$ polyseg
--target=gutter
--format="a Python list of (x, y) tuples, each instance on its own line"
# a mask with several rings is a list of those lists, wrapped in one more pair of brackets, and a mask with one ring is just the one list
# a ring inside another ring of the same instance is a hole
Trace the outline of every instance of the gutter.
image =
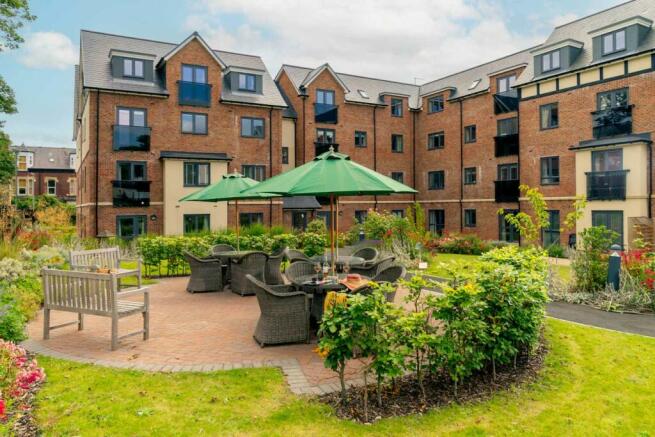
[[(377, 107), (375, 105), (373, 108), (373, 170), (377, 172), (377, 150), (376, 146), (377, 140), (376, 111)], [(374, 194), (374, 210), (377, 211), (378, 205), (378, 196)]]
[[(306, 103), (307, 95), (301, 95), (302, 101), (302, 119), (303, 117), (302, 126), (302, 163), (305, 163), (306, 144)], [(299, 158), (297, 152), (295, 158), (296, 164), (296, 168), (299, 164)]]
[[(412, 174), (413, 178), (412, 187), (416, 190), (416, 119), (419, 112), (411, 110), (413, 118), (412, 119), (412, 149), (413, 147), (412, 154)], [(416, 202), (417, 193), (413, 193), (413, 201)]]
[[(269, 177), (273, 176), (273, 153), (272, 132), (273, 134), (272, 125), (272, 120), (273, 110), (272, 106), (269, 110)], [(272, 225), (272, 221), (273, 205), (272, 197), (269, 201), (269, 229)]]
[(460, 182), (459, 180), (460, 190), (459, 202), (460, 210), (460, 233), (463, 232), (464, 224), (463, 196), (463, 174), (464, 170), (463, 149), (464, 140), (463, 121), (463, 101), (459, 99), (460, 119)]
[(652, 218), (652, 199), (653, 185), (652, 166), (653, 168), (652, 161), (652, 155), (653, 157), (652, 148), (652, 143), (649, 142), (647, 145), (648, 149), (648, 190), (648, 219)]
[(99, 211), (99, 134), (100, 106), (99, 108), (100, 100), (100, 91), (98, 88), (96, 91), (96, 110), (95, 143), (95, 211), (95, 234), (97, 238), (99, 231), (99, 221), (98, 217)]

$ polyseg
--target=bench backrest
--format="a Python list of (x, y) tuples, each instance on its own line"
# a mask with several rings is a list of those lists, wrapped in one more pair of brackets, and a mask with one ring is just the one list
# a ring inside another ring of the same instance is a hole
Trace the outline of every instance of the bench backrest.
[(114, 247), (112, 248), (108, 248), (91, 250), (75, 251), (70, 251), (70, 262), (72, 267), (84, 267), (97, 266), (101, 268), (120, 268), (120, 251), (118, 247)]
[(108, 274), (50, 269), (42, 269), (42, 276), (44, 299), (44, 306), (47, 308), (85, 312), (101, 315), (110, 315), (115, 306), (118, 282), (115, 274)]

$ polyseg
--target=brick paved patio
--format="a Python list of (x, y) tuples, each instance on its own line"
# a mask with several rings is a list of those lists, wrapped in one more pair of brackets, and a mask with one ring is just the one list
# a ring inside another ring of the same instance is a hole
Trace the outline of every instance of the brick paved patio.
[[(185, 291), (187, 277), (165, 279), (151, 286), (151, 338), (144, 342), (138, 335), (121, 341), (119, 350), (111, 352), (110, 347), (110, 318), (85, 316), (85, 330), (80, 332), (73, 326), (51, 331), (51, 339), (42, 341), (42, 312), (28, 325), (29, 339), (23, 344), (31, 351), (60, 358), (116, 367), (155, 371), (207, 371), (247, 367), (277, 366), (282, 368), (293, 391), (297, 393), (320, 393), (336, 389), (338, 380), (333, 372), (324, 368), (322, 360), (313, 350), (316, 346), (316, 337), (312, 338), (311, 344), (302, 344), (260, 347), (252, 337), (259, 314), (259, 307), (255, 296), (241, 297), (229, 291), (208, 293), (190, 294)], [(140, 329), (141, 317), (137, 315), (123, 320), (119, 323), (119, 335)], [(52, 311), (52, 325), (77, 319), (75, 314)], [(351, 376), (355, 371), (354, 366), (350, 366)], [(399, 291), (396, 301), (402, 298)]]

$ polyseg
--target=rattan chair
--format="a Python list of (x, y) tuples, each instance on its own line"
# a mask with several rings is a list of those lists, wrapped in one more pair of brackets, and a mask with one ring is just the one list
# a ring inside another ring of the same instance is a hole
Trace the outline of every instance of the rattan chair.
[(406, 270), (404, 266), (396, 264), (387, 267), (378, 272), (378, 273), (373, 279), (373, 281), (378, 283), (385, 282), (391, 283), (395, 286), (392, 292), (385, 294), (385, 296), (388, 302), (394, 302), (397, 289), (397, 284), (400, 279), (404, 279), (406, 274)]
[(299, 291), (293, 291), (293, 287), (284, 285), (272, 286), (265, 284), (248, 274), (246, 276), (251, 288), (255, 290), (261, 313), (253, 337), (262, 348), (266, 345), (304, 342), (309, 344), (310, 336), (309, 324), (310, 320), (309, 298), (307, 294)]
[(368, 263), (375, 261), (379, 254), (378, 250), (372, 247), (365, 247), (359, 249), (354, 252), (352, 256), (362, 258)]
[(186, 290), (191, 293), (213, 291), (223, 291), (222, 270), (221, 261), (217, 259), (201, 259), (188, 252), (184, 252), (184, 258), (190, 264), (191, 273)]
[(286, 254), (287, 258), (289, 259), (290, 263), (293, 263), (297, 261), (302, 261), (311, 262), (310, 258), (305, 255), (302, 251), (295, 249), (287, 249)]
[(239, 259), (235, 259), (231, 260), (230, 268), (231, 278), (231, 290), (235, 293), (242, 295), (240, 296), (254, 295), (255, 291), (250, 281), (246, 280), (246, 275), (250, 274), (257, 280), (263, 281), (265, 272), (268, 255), (263, 252), (252, 252)]
[(277, 285), (284, 284), (284, 281), (281, 270), (282, 261), (286, 256), (286, 248), (282, 248), (270, 255), (269, 255), (266, 263), (265, 278), (265, 283), (269, 285)]
[(372, 278), (376, 276), (378, 272), (387, 267), (393, 264), (396, 256), (388, 256), (378, 260), (371, 264), (365, 264), (362, 266), (352, 266), (350, 270), (351, 273), (355, 273)]
[(221, 252), (228, 252), (235, 251), (234, 247), (228, 244), (216, 244), (218, 245), (214, 245), (211, 249), (211, 254), (215, 256)]
[(309, 276), (316, 276), (317, 274), (314, 269), (315, 263), (304, 261), (296, 261), (287, 267), (285, 271), (285, 275), (289, 282), (298, 289), (301, 289), (303, 281)]

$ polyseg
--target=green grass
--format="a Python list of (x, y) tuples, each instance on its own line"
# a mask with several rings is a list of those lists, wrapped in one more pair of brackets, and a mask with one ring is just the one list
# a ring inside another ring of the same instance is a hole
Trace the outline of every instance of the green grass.
[[(477, 263), (479, 259), (479, 255), (465, 255), (459, 254), (439, 253), (431, 256), (428, 260), (428, 268), (425, 272), (436, 276), (445, 277), (450, 277), (446, 267), (440, 264), (458, 264), (469, 265)], [(552, 264), (553, 271), (561, 279), (567, 283), (571, 278), (571, 269), (569, 265)]]
[[(121, 280), (121, 284), (129, 286), (137, 286), (137, 277), (128, 277)], [(138, 266), (136, 261), (121, 261), (120, 267), (126, 269), (134, 269)], [(145, 271), (142, 265), (142, 285), (148, 285), (152, 284), (157, 283), (157, 280), (151, 278), (145, 277)]]
[(550, 346), (545, 368), (538, 381), (503, 392), (484, 402), (445, 407), (423, 415), (381, 420), (373, 425), (361, 425), (337, 419), (329, 407), (297, 397), (289, 392), (278, 369), (251, 369), (203, 374), (155, 374), (102, 368), (42, 357), (39, 362), (46, 368), (48, 380), (38, 396), (38, 419), (46, 435), (267, 435), (435, 435), (652, 435), (655, 428), (655, 371), (655, 339), (610, 332), (549, 319), (546, 333)]

